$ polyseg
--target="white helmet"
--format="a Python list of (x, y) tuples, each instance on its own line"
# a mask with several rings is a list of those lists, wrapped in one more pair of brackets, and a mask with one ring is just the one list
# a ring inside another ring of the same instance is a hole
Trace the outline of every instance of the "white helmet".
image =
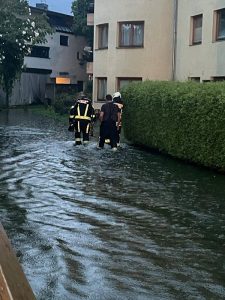
[(121, 95), (120, 92), (115, 92), (113, 95), (113, 99), (116, 98), (120, 97), (121, 99)]

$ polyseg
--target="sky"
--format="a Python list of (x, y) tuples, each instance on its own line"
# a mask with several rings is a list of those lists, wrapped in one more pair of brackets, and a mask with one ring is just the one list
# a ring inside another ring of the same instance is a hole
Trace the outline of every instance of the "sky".
[(30, 0), (28, 1), (30, 6), (36, 6), (36, 3), (40, 3), (42, 2), (48, 4), (48, 8), (49, 10), (71, 15), (71, 7), (73, 0)]

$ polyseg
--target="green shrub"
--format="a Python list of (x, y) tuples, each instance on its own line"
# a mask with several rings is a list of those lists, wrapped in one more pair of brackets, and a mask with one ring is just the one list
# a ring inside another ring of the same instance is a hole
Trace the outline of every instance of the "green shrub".
[(68, 114), (70, 110), (70, 107), (73, 105), (76, 98), (77, 97), (73, 95), (68, 93), (61, 93), (57, 95), (56, 94), (56, 99), (54, 105), (53, 105), (55, 112), (62, 115), (64, 114)]
[(145, 82), (132, 84), (126, 87), (122, 92), (123, 98), (125, 102), (125, 107), (123, 115), (123, 122), (125, 137), (135, 144), (142, 145), (159, 150), (175, 157), (190, 161), (209, 167), (225, 171), (225, 83), (207, 83), (203, 84), (191, 82), (169, 82), (147, 81)]

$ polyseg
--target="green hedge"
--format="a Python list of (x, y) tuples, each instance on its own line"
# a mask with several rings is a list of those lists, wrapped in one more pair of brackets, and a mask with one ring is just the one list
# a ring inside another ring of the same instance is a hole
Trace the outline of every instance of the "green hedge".
[[(74, 105), (76, 99), (79, 97), (80, 93), (81, 92), (76, 92), (73, 91), (69, 92), (62, 92), (57, 94), (56, 97), (55, 101), (53, 105), (55, 112), (61, 114), (61, 115), (66, 114), (68, 114), (72, 105)], [(86, 84), (84, 93), (90, 100), (92, 97), (92, 81), (87, 81)]]
[(53, 105), (55, 112), (61, 115), (65, 114), (69, 114), (70, 108), (74, 103), (77, 98), (77, 94), (75, 95), (68, 93), (61, 93), (56, 95), (56, 99), (54, 105)]
[(225, 171), (225, 83), (207, 83), (203, 84), (191, 82), (172, 82), (144, 81), (146, 82), (132, 84), (125, 88), (122, 93), (125, 104), (123, 116), (123, 124), (125, 137), (133, 143), (137, 145), (141, 145), (156, 149), (175, 157), (186, 160), (205, 166)]

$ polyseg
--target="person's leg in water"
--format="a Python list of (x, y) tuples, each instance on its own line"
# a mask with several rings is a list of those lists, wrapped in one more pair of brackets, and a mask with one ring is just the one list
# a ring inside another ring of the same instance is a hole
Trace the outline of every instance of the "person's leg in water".
[(121, 131), (121, 127), (120, 125), (118, 130), (117, 128), (117, 147), (120, 147), (120, 137)]
[(113, 151), (116, 151), (117, 149), (117, 129), (116, 122), (111, 122), (110, 127), (110, 137), (111, 147)]
[(105, 141), (107, 134), (107, 123), (104, 121), (103, 121), (100, 126), (100, 130), (99, 143), (99, 148), (104, 148)]
[(75, 124), (75, 145), (80, 145), (82, 144), (81, 139), (81, 132), (80, 125), (80, 121), (76, 121)]
[(86, 121), (83, 121), (82, 127), (83, 141), (83, 145), (87, 145), (89, 141), (90, 125), (90, 123)]

